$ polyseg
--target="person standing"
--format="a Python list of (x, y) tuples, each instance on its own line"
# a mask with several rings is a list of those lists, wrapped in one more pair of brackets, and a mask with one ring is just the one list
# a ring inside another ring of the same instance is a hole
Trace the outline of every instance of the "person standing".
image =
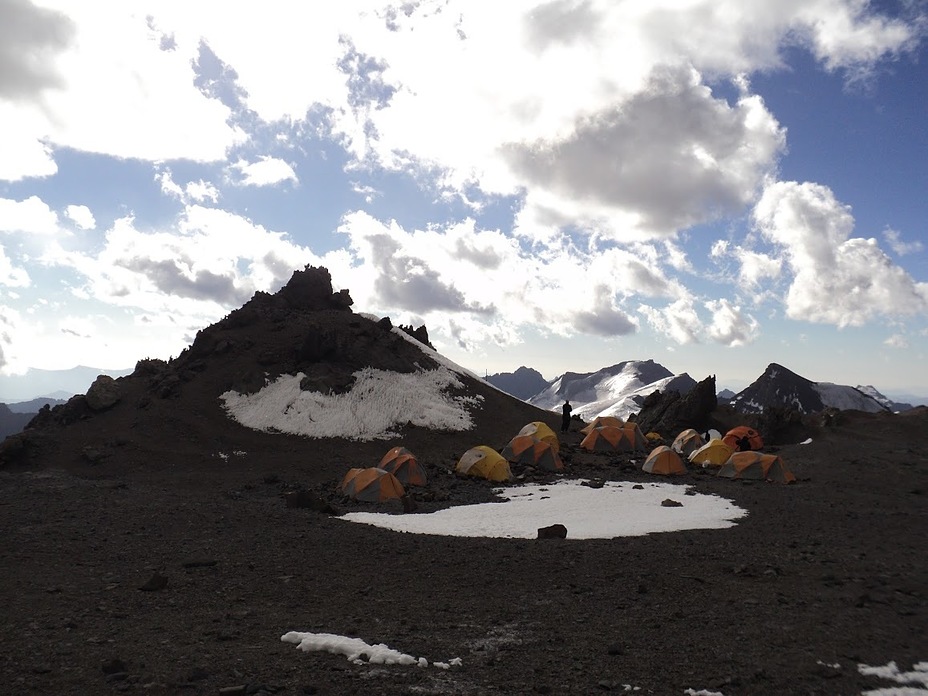
[(571, 417), (572, 407), (569, 400), (565, 399), (565, 402), (562, 408), (562, 417), (561, 432), (568, 432)]

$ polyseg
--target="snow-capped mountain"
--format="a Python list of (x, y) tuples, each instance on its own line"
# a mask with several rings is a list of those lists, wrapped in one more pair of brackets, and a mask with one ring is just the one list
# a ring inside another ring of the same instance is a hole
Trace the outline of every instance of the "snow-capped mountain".
[(859, 385), (855, 388), (861, 392), (870, 396), (890, 410), (894, 412), (899, 412), (912, 409), (913, 405), (909, 403), (898, 402), (891, 399), (884, 395), (871, 385)]
[(771, 363), (760, 377), (730, 400), (730, 404), (738, 411), (748, 413), (762, 412), (767, 406), (775, 406), (792, 408), (805, 413), (813, 413), (829, 408), (836, 408), (842, 410), (858, 410), (868, 412), (877, 412), (890, 410), (882, 402), (854, 387), (824, 382), (815, 382), (799, 375), (776, 363)]
[(574, 414), (588, 421), (598, 416), (615, 416), (623, 419), (640, 410), (641, 403), (647, 395), (655, 391), (677, 390), (681, 393), (687, 393), (696, 383), (687, 373), (675, 375), (665, 367), (651, 360), (641, 361), (627, 361), (590, 373), (581, 374), (568, 372), (550, 382), (547, 388), (528, 400), (530, 404), (550, 410), (559, 410), (565, 399), (570, 400)]

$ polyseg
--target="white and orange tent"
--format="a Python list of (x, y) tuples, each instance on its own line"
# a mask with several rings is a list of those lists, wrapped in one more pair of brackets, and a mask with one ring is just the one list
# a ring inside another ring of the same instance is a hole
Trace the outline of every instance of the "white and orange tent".
[(392, 474), (405, 486), (425, 486), (427, 482), (427, 476), (425, 471), (411, 451), (401, 446), (397, 446), (390, 449), (381, 460), (378, 467)]
[(659, 475), (679, 475), (687, 473), (687, 469), (679, 455), (669, 447), (663, 445), (655, 448), (647, 457), (642, 467), (643, 472)]
[(367, 502), (382, 502), (402, 498), (405, 494), (405, 490), (397, 478), (390, 473), (382, 469), (374, 467), (366, 468), (353, 468), (349, 470), (340, 485), (340, 490), (349, 497), (355, 500)]
[(688, 458), (691, 454), (705, 443), (701, 435), (693, 428), (682, 430), (675, 438), (671, 446), (672, 449), (683, 457)]

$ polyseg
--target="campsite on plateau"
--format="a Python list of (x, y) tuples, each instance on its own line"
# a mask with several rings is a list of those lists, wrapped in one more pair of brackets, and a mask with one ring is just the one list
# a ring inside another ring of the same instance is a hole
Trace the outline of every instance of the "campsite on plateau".
[[(4, 598), (0, 644), (0, 692), (11, 694), (600, 694), (918, 694), (928, 692), (928, 502), (928, 409), (742, 413), (716, 401), (713, 376), (695, 374), (691, 391), (647, 394), (639, 412), (608, 426), (575, 417), (561, 433), (561, 414), (511, 396), (432, 351), (425, 329), (393, 326), (389, 319), (354, 313), (348, 291), (333, 293), (328, 270), (307, 266), (275, 294), (261, 293), (200, 333), (187, 349), (169, 361), (142, 358), (127, 377), (97, 379), (87, 393), (41, 411), (23, 430), (0, 443), (0, 589)], [(742, 426), (717, 461), (689, 456)], [(764, 464), (731, 463), (739, 453)], [(363, 476), (372, 480), (372, 493), (361, 493)]]

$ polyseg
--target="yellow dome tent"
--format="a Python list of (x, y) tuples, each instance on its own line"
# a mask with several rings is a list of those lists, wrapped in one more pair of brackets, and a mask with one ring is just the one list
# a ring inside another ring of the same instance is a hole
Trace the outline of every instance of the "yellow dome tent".
[(705, 468), (710, 466), (714, 467), (718, 467), (725, 463), (734, 451), (720, 439), (713, 439), (693, 452), (689, 458), (690, 463), (701, 465)]
[(509, 481), (512, 476), (508, 461), (497, 452), (488, 446), (480, 445), (467, 450), (458, 462), (455, 468), (456, 473), (463, 475), (479, 477), (494, 481)]

